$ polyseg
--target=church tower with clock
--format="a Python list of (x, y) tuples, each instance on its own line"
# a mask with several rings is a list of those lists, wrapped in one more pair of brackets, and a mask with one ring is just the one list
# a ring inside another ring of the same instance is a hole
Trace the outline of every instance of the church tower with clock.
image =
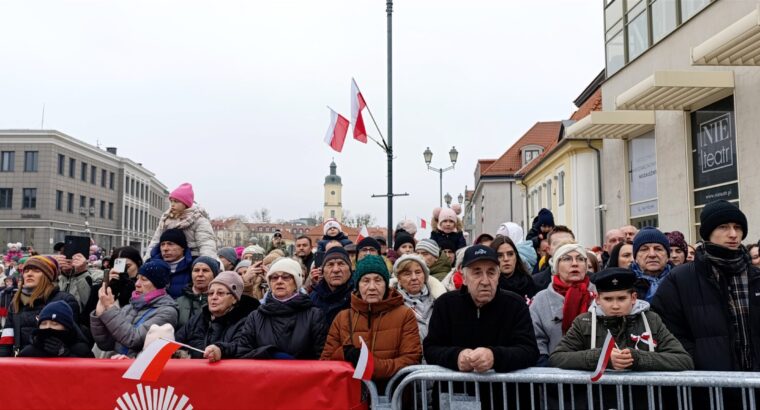
[(324, 188), (324, 204), (323, 219), (326, 220), (332, 218), (342, 223), (342, 186), (341, 177), (336, 174), (337, 166), (333, 160), (330, 165), (330, 174), (325, 177)]

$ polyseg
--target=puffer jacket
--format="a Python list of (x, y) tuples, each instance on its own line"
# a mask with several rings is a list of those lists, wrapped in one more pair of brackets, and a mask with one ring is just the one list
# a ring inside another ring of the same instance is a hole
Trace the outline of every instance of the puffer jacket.
[(317, 252), (326, 252), (325, 248), (328, 243), (333, 240), (339, 241), (345, 247), (354, 243), (341, 231), (337, 236), (332, 237), (325, 235), (317, 243)]
[(350, 278), (347, 283), (338, 287), (333, 292), (329, 287), (326, 280), (322, 280), (314, 287), (310, 296), (312, 302), (314, 306), (322, 310), (324, 317), (326, 329), (329, 329), (336, 315), (341, 311), (350, 307), (351, 292), (354, 287), (353, 281)]
[(198, 205), (194, 205), (193, 207), (186, 209), (179, 218), (171, 218), (168, 209), (161, 217), (156, 230), (150, 242), (147, 247), (146, 252), (143, 258), (146, 261), (153, 256), (153, 250), (159, 246), (160, 236), (168, 229), (182, 229), (193, 257), (208, 256), (217, 259), (217, 242), (206, 210)]
[(135, 357), (143, 348), (146, 334), (152, 324), (162, 325), (167, 323), (176, 328), (178, 315), (177, 304), (171, 296), (165, 294), (152, 300), (140, 309), (135, 309), (133, 302), (123, 307), (113, 306), (97, 317), (93, 311), (90, 316), (91, 332), (98, 347), (104, 351), (111, 351), (131, 357)]
[(190, 319), (201, 311), (207, 304), (207, 297), (205, 293), (195, 294), (192, 289), (192, 284), (188, 284), (183, 290), (183, 294), (178, 298), (176, 300), (178, 307), (179, 314), (178, 319), (177, 329), (183, 327)]
[(74, 322), (77, 323), (80, 310), (80, 306), (77, 300), (71, 295), (60, 290), (56, 287), (47, 300), (38, 299), (33, 302), (33, 306), (22, 305), (19, 312), (15, 312), (11, 304), (8, 310), (8, 316), (5, 323), (4, 329), (12, 329), (14, 337), (9, 340), (7, 344), (0, 344), (0, 357), (13, 357), (16, 351), (20, 351), (27, 346), (31, 344), (33, 331), (38, 328), (37, 318), (45, 306), (49, 303), (60, 300), (66, 302), (71, 308), (74, 314)]
[(430, 275), (439, 281), (443, 281), (450, 271), (452, 267), (452, 263), (445, 254), (442, 253), (429, 269), (430, 271)]
[(370, 304), (362, 300), (356, 293), (352, 294), (351, 309), (340, 312), (331, 326), (321, 360), (345, 360), (342, 346), (350, 344), (357, 348), (361, 347), (360, 336), (364, 339), (373, 355), (374, 367), (372, 380), (381, 381), (389, 379), (400, 369), (407, 366), (420, 363), (422, 350), (417, 321), (414, 313), (404, 304), (402, 296), (394, 289), (390, 289), (385, 299), (377, 303)]
[[(189, 321), (175, 332), (175, 339), (179, 342), (184, 343), (201, 350), (212, 344), (231, 343), (241, 330), (249, 314), (257, 309), (260, 304), (258, 300), (247, 296), (242, 296), (239, 302), (227, 314), (213, 319), (207, 305), (203, 306), (201, 311), (192, 316)], [(203, 354), (190, 349), (190, 356), (195, 359), (203, 359)]]
[[(175, 299), (179, 297), (183, 294), (183, 290), (187, 285), (191, 283), (192, 279), (191, 270), (192, 272), (192, 263), (193, 259), (189, 248), (186, 248), (183, 257), (176, 266), (174, 272), (170, 273), (169, 285), (166, 287), (167, 293)], [(161, 259), (160, 247), (154, 247), (151, 257), (157, 259)]]
[(319, 358), (324, 345), (327, 328), (325, 324), (322, 311), (313, 306), (308, 296), (304, 294), (300, 294), (287, 302), (283, 303), (271, 297), (265, 299), (265, 303), (249, 315), (236, 338), (230, 343), (218, 343), (223, 358), (249, 358), (264, 359), (291, 358), (307, 360)]
[[(620, 349), (630, 348), (634, 361), (631, 370), (640, 371), (675, 371), (692, 370), (694, 366), (692, 359), (675, 336), (668, 331), (660, 317), (649, 309), (649, 304), (642, 300), (637, 300), (630, 314), (622, 317), (607, 317), (600, 307), (593, 302), (588, 312), (579, 315), (550, 357), (550, 365), (564, 369), (595, 370), (607, 333), (608, 328)], [(647, 331), (642, 314), (646, 315), (646, 320), (656, 345), (653, 352), (645, 342), (632, 340), (631, 335), (640, 336)], [(592, 312), (596, 312), (596, 338), (595, 347), (591, 349)]]
[(445, 233), (441, 231), (437, 230), (433, 230), (430, 235), (430, 239), (434, 240), (439, 246), (439, 247), (443, 247), (442, 243), (447, 242), (451, 243), (455, 245), (457, 250), (467, 246), (466, 241), (463, 232), (459, 231), (449, 233)]

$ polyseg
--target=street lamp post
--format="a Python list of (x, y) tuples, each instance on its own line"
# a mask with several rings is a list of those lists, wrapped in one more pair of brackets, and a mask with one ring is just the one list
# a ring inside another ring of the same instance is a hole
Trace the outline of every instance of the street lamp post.
[[(427, 147), (423, 154), (427, 169), (439, 173), (439, 206), (443, 207), (442, 206), (443, 195), (442, 190), (442, 176), (444, 172), (454, 169), (457, 161), (458, 156), (458, 152), (454, 146), (449, 152), (449, 157), (452, 164), (451, 166), (444, 168), (437, 168), (430, 165), (432, 161), (433, 154), (429, 147)], [(446, 202), (450, 204), (450, 199)]]
[(451, 207), (452, 196), (447, 192), (447, 193), (444, 197), (445, 202), (447, 206), (447, 207)]
[(91, 231), (89, 227), (88, 215), (89, 216), (94, 216), (95, 212), (95, 208), (93, 207), (80, 207), (79, 210), (80, 216), (83, 216), (85, 220), (84, 224), (85, 226), (85, 232), (89, 238), (90, 236), (91, 238)]

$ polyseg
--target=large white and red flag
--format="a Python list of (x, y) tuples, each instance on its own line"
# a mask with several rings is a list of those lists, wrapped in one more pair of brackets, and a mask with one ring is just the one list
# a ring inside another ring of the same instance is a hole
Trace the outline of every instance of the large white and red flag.
[(374, 369), (374, 364), (373, 357), (367, 345), (363, 338), (359, 336), (361, 343), (360, 355), (353, 375), (353, 378), (367, 381), (371, 381), (372, 376)]
[(166, 364), (176, 350), (180, 348), (181, 344), (161, 338), (151, 343), (140, 353), (132, 364), (122, 376), (122, 378), (143, 381), (156, 382)]
[(369, 237), (369, 234), (366, 226), (362, 226), (357, 236), (356, 242), (357, 244), (367, 237)]
[(366, 103), (354, 79), (352, 77), (351, 96), (351, 117), (353, 125), (353, 133), (354, 139), (367, 144), (367, 134), (362, 115), (362, 110), (366, 107)]
[(330, 108), (331, 116), (330, 124), (325, 137), (325, 142), (337, 152), (341, 152), (344, 144), (349, 125), (348, 120)]
[(591, 377), (591, 381), (594, 382), (598, 381), (602, 376), (606, 368), (610, 358), (612, 351), (615, 346), (615, 342), (612, 336), (610, 331), (608, 330), (606, 338), (601, 350), (601, 353), (595, 370)]

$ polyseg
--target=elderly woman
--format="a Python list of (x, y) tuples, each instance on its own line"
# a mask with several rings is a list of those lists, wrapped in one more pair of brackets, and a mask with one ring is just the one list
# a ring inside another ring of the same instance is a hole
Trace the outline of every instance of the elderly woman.
[(176, 328), (178, 317), (178, 310), (176, 302), (167, 292), (170, 275), (170, 268), (167, 263), (159, 259), (154, 258), (140, 267), (135, 284), (135, 289), (129, 302), (126, 306), (120, 307), (115, 302), (113, 294), (105, 282), (99, 291), (99, 300), (95, 310), (90, 316), (91, 331), (97, 345), (101, 349), (105, 351), (112, 350), (119, 354), (134, 357), (142, 350), (147, 332), (152, 324), (162, 325), (169, 324)]
[(8, 315), (2, 333), (4, 337), (0, 340), (0, 357), (12, 357), (33, 342), (32, 336), (38, 327), (38, 317), (43, 309), (48, 304), (57, 301), (63, 301), (71, 308), (73, 320), (77, 322), (79, 311), (79, 304), (73, 296), (68, 293), (59, 290), (56, 285), (59, 272), (59, 268), (55, 259), (49, 256), (31, 256), (25, 263), (19, 290), (15, 292), (8, 311)]
[[(201, 311), (190, 318), (189, 322), (178, 330), (175, 335), (176, 341), (187, 344), (201, 350), (212, 344), (231, 343), (236, 335), (240, 332), (248, 315), (259, 307), (259, 303), (256, 299), (243, 295), (244, 282), (241, 276), (234, 272), (226, 271), (218, 274), (210, 283), (208, 290), (208, 303)], [(199, 359), (204, 357), (200, 352), (190, 351), (191, 358)]]
[(177, 328), (179, 329), (187, 323), (191, 317), (200, 312), (203, 307), (207, 304), (207, 293), (210, 283), (219, 272), (219, 263), (217, 260), (207, 256), (200, 256), (193, 261), (191, 272), (191, 282), (184, 288), (181, 296), (176, 299), (179, 311)]
[(499, 288), (513, 292), (526, 299), (532, 299), (535, 295), (537, 291), (532, 276), (528, 271), (522, 260), (517, 247), (510, 237), (504, 236), (498, 236), (491, 242), (490, 246), (497, 254), (499, 261), (500, 276), (499, 279)]
[(429, 320), (432, 314), (433, 301), (446, 292), (446, 288), (436, 279), (430, 276), (429, 270), (421, 256), (414, 254), (406, 254), (399, 258), (394, 265), (394, 276), (390, 281), (390, 287), (397, 290), (403, 298), (404, 304), (415, 313), (421, 341), (427, 334)]
[(302, 275), (301, 264), (293, 259), (281, 258), (272, 264), (265, 275), (271, 294), (259, 308), (249, 315), (236, 338), (231, 342), (222, 342), (206, 347), (204, 356), (212, 362), (225, 358), (290, 359), (318, 359), (325, 342), (326, 328), (321, 310), (313, 306), (308, 295), (298, 292), (302, 285)]
[(372, 378), (382, 391), (386, 382), (400, 369), (407, 366), (420, 363), (422, 350), (416, 316), (413, 311), (404, 305), (402, 295), (396, 290), (389, 287), (389, 274), (382, 256), (368, 255), (358, 262), (354, 277), (356, 288), (351, 299), (351, 308), (340, 312), (332, 323), (322, 355), (320, 360), (345, 360), (356, 366), (359, 358), (361, 345), (360, 336), (364, 339), (373, 357), (374, 367)]
[(537, 293), (530, 306), (530, 311), (540, 355), (538, 365), (543, 366), (547, 365), (549, 356), (559, 343), (577, 316), (588, 311), (589, 306), (594, 298), (593, 287), (587, 274), (588, 268), (585, 248), (577, 243), (566, 243), (557, 249), (550, 261), (552, 275), (552, 281), (549, 287)]

